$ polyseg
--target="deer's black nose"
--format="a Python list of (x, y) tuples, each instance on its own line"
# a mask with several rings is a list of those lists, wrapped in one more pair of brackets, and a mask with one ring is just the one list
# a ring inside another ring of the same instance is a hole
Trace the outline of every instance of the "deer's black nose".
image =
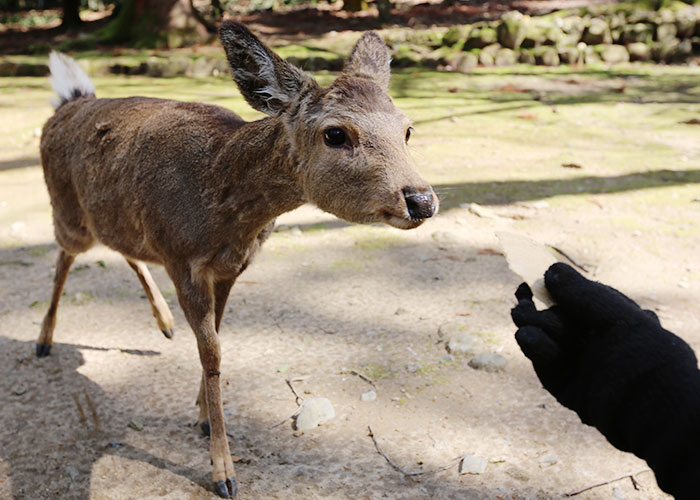
[(422, 190), (417, 190), (413, 188), (404, 188), (402, 191), (404, 196), (409, 216), (413, 219), (423, 219), (432, 217), (436, 211), (432, 190), (428, 189)]

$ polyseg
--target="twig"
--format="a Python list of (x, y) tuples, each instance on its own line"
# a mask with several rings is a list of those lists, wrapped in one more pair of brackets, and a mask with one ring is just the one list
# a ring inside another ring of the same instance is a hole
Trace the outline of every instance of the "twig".
[(630, 478), (635, 489), (638, 490), (638, 483), (634, 477), (645, 472), (650, 472), (650, 469), (646, 468), (639, 471), (635, 473), (630, 473), (626, 474), (604, 481), (592, 484), (576, 491), (564, 494), (565, 497), (571, 497), (576, 496), (582, 493), (592, 489), (625, 479)]
[(303, 378), (296, 378), (294, 379), (285, 379), (285, 381), (295, 396), (295, 402), (299, 407), (300, 403), (300, 399), (302, 403), (303, 403), (305, 399), (300, 395), (298, 393), (295, 388), (293, 384), (294, 381), (302, 381), (305, 379)]
[(377, 388), (375, 383), (372, 379), (365, 375), (355, 370), (344, 370), (346, 371), (341, 371), (340, 374), (347, 374), (354, 375), (365, 381), (371, 385), (376, 389)]
[(454, 459), (446, 465), (438, 468), (424, 471), (406, 471), (389, 457), (380, 446), (373, 432), (371, 425), (368, 425), (368, 431), (376, 450), (389, 464), (393, 468), (398, 472), (407, 477), (412, 477), (434, 473), (449, 469), (458, 463), (462, 457), (458, 457)]
[(273, 425), (268, 427), (268, 431), (269, 430), (273, 429), (283, 424), (297, 415), (301, 410), (302, 406), (298, 406), (298, 408), (294, 410), (291, 414), (279, 422)]
[(564, 251), (556, 246), (547, 244), (547, 246), (559, 253), (572, 263), (572, 265), (578, 268), (584, 272), (588, 273), (589, 271), (585, 266), (579, 263), (568, 254)]

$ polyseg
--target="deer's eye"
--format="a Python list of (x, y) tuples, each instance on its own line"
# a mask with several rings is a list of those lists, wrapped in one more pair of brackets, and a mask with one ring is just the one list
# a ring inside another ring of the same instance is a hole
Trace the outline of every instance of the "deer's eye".
[(413, 129), (412, 127), (408, 127), (406, 131), (405, 139), (407, 143), (408, 142), (411, 136), (411, 134)]
[(326, 129), (323, 134), (325, 143), (329, 146), (333, 147), (337, 147), (341, 146), (345, 143), (347, 138), (345, 132), (341, 129), (337, 127), (331, 127)]

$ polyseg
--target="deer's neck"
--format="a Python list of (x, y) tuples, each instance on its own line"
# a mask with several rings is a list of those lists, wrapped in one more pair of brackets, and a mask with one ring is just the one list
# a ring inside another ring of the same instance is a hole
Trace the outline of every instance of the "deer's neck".
[(280, 215), (298, 207), (305, 202), (303, 191), (296, 177), (297, 159), (293, 153), (286, 135), (282, 121), (273, 117), (247, 123), (236, 130), (229, 138), (215, 162), (222, 182), (217, 188), (217, 194), (223, 208), (237, 225), (246, 227), (245, 233), (256, 233)]

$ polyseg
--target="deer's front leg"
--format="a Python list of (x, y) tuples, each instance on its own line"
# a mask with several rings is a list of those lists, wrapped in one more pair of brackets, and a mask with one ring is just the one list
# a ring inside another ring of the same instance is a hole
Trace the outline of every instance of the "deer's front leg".
[(220, 385), (220, 368), (221, 354), (219, 342), (215, 327), (215, 305), (213, 284), (204, 279), (199, 280), (187, 269), (180, 272), (169, 270), (176, 287), (179, 300), (186, 317), (196, 336), (203, 373), (204, 398), (211, 430), (210, 452), (213, 469), (213, 479), (216, 493), (223, 498), (235, 498), (237, 488), (233, 463), (226, 434)]

